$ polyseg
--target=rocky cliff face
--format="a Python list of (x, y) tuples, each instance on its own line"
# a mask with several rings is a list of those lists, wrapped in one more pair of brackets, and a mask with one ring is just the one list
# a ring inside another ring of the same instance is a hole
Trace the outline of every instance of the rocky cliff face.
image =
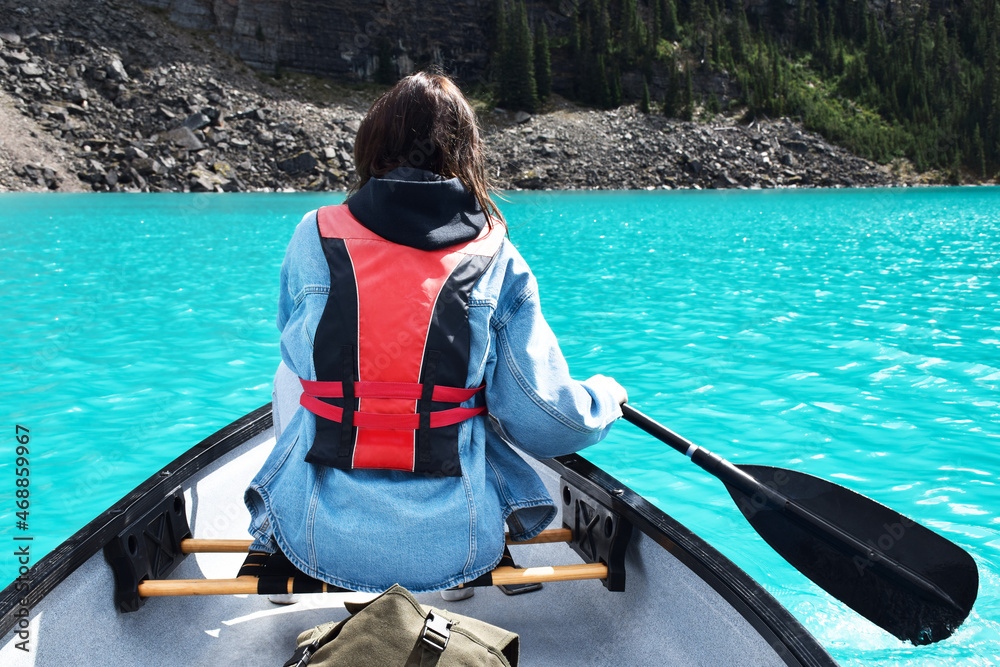
[[(291, 74), (273, 82), (254, 73), (196, 33), (180, 29), (163, 16), (133, 2), (110, 0), (34, 0), (37, 6), (25, 7), (20, 0), (0, 0), (0, 191), (28, 189), (118, 191), (342, 190), (353, 177), (352, 149), (359, 122), (379, 89), (371, 85), (343, 88), (324, 79)], [(687, 123), (639, 113), (631, 104), (612, 111), (585, 110), (557, 98), (546, 114), (534, 116), (495, 111), (482, 114), (485, 142), (490, 151), (490, 171), (503, 188), (695, 188), (889, 185), (899, 183), (897, 175), (835, 147), (788, 121), (759, 122), (747, 127), (721, 116), (706, 124)]]
[(345, 80), (370, 79), (375, 71), (379, 52), (390, 53), (395, 72), (400, 76), (436, 63), (465, 81), (474, 80), (484, 74), (487, 63), (485, 19), (490, 7), (489, 0), (461, 0), (428, 4), (413, 0), (138, 0), (143, 4), (164, 10), (172, 21), (182, 27), (210, 32), (217, 44), (236, 55), (250, 66), (267, 71), (283, 68)]
[[(387, 57), (394, 79), (431, 66), (438, 66), (466, 87), (489, 78), (493, 0), (458, 0), (426, 3), (412, 0), (136, 0), (141, 4), (161, 10), (176, 26), (207, 33), (216, 44), (255, 69), (271, 74), (286, 70), (317, 75), (348, 83), (374, 80), (380, 58)], [(568, 40), (573, 28), (573, 18), (583, 0), (531, 0), (526, 3), (533, 22), (544, 21), (553, 40)], [(700, 97), (713, 93), (723, 106), (739, 93), (736, 83), (725, 74), (697, 72), (693, 88)], [(571, 98), (576, 64), (564, 48), (552, 51), (553, 91)], [(646, 74), (653, 99), (662, 99), (668, 86), (668, 69), (658, 62)], [(637, 70), (623, 72), (622, 84), (626, 100), (637, 101), (642, 95), (643, 74)], [(773, 0), (749, 0), (749, 10), (766, 17)], [(642, 12), (652, 11), (644, 3)], [(793, 6), (798, 0), (784, 0)]]

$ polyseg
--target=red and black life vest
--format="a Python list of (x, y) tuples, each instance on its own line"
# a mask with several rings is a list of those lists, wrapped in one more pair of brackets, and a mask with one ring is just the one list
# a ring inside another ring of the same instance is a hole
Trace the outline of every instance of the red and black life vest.
[[(422, 250), (388, 241), (363, 226), (344, 204), (320, 208), (317, 218), (322, 247), (330, 269), (331, 284), (328, 299), (315, 333), (313, 357), (317, 381), (302, 380), (301, 405), (316, 415), (316, 436), (305, 461), (343, 469), (386, 469), (452, 476), (461, 476), (458, 452), (458, 423), (486, 411), (480, 387), (465, 389), (469, 368), (470, 333), (467, 306), (470, 292), (500, 249), (504, 235), (502, 226), (486, 227), (476, 239), (438, 250)], [(477, 408), (457, 407), (477, 394)]]

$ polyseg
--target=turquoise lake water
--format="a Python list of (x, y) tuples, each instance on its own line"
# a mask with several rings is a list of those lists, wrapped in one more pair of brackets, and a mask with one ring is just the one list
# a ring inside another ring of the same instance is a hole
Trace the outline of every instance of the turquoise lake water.
[[(515, 193), (503, 204), (512, 239), (532, 265), (541, 285), (544, 310), (577, 377), (600, 372), (614, 376), (629, 389), (631, 403), (687, 437), (736, 462), (785, 466), (844, 484), (938, 531), (973, 554), (981, 570), (980, 596), (971, 616), (952, 638), (930, 647), (904, 645), (830, 598), (776, 555), (747, 524), (720, 483), (665, 446), (623, 423), (587, 456), (699, 533), (760, 582), (797, 616), (844, 665), (1000, 665), (1000, 188), (973, 189), (685, 192)], [(0, 194), (0, 284), (7, 299), (2, 317), (3, 456), (0, 460), (0, 579), (17, 576), (11, 538), (30, 534), (35, 561), (193, 443), (270, 399), (269, 382), (278, 358), (275, 312), (278, 272), (286, 243), (304, 211), (341, 200), (343, 195), (62, 195)], [(17, 424), (29, 429), (30, 511), (27, 530), (16, 528), (14, 453)]]

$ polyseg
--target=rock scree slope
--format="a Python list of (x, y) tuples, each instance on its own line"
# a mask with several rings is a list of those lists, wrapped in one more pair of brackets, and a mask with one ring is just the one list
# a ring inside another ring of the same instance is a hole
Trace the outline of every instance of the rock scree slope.
[[(236, 191), (345, 189), (353, 176), (353, 140), (362, 117), (381, 89), (372, 85), (346, 86), (312, 76), (289, 74), (276, 78), (258, 73), (215, 44), (208, 34), (176, 25), (161, 10), (122, 0), (0, 0), (0, 190), (232, 192)], [(501, 187), (515, 189), (615, 189), (875, 186), (908, 184), (904, 177), (835, 146), (786, 119), (756, 122), (747, 127), (724, 115), (705, 123), (685, 122), (640, 113), (633, 105), (609, 111), (588, 110), (555, 97), (544, 113), (532, 115), (479, 108), (493, 176)]]

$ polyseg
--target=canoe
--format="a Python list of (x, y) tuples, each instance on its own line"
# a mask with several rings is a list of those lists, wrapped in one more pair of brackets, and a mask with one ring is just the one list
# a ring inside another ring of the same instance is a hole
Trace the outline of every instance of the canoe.
[[(280, 606), (257, 594), (136, 597), (137, 580), (169, 571), (168, 580), (234, 580), (246, 553), (178, 553), (157, 547), (157, 543), (191, 537), (200, 540), (245, 540), (249, 519), (241, 493), (275, 444), (270, 404), (249, 413), (198, 444), (140, 485), (37, 563), (0, 594), (0, 627), (5, 637), (0, 664), (12, 665), (281, 665), (293, 653), (297, 634), (318, 624), (347, 617), (343, 601), (369, 599), (373, 596), (349, 592), (305, 595), (295, 604)], [(446, 603), (437, 592), (416, 596), (421, 603), (477, 618), (520, 634), (521, 665), (758, 665), (836, 665), (816, 639), (758, 583), (691, 531), (586, 459), (573, 455), (545, 461), (528, 460), (539, 473), (561, 510), (552, 527), (572, 536), (570, 541), (510, 545), (519, 572), (546, 573), (587, 562), (605, 566), (604, 578), (551, 581), (537, 591), (509, 597), (493, 586), (481, 588), (469, 599)], [(124, 573), (121, 554), (131, 554), (139, 565)]]

